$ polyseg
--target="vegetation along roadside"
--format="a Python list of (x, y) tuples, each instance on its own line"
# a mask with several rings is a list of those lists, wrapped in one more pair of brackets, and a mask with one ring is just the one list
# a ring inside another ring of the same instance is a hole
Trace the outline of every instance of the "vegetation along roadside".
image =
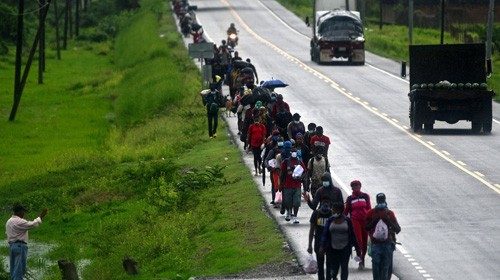
[[(206, 134), (205, 112), (198, 95), (200, 82), (198, 70), (188, 57), (164, 0), (144, 0), (139, 2), (140, 8), (123, 12), (125, 16), (120, 17), (113, 13), (111, 21), (119, 27), (115, 39), (93, 40), (103, 29), (93, 26), (81, 32), (86, 36), (71, 42), (61, 61), (56, 60), (53, 49), (49, 47), (45, 84), (36, 86), (36, 70), (30, 74), (16, 122), (0, 121), (2, 136), (0, 143), (0, 200), (3, 221), (10, 215), (8, 205), (20, 200), (30, 208), (29, 218), (45, 206), (50, 211), (42, 226), (31, 233), (33, 242), (53, 245), (42, 259), (30, 259), (29, 267), (32, 275), (44, 270), (44, 279), (58, 278), (57, 259), (67, 259), (78, 263), (84, 279), (127, 279), (121, 262), (126, 255), (138, 261), (140, 279), (156, 277), (186, 279), (192, 276), (209, 276), (235, 274), (264, 265), (287, 263), (294, 257), (283, 248), (284, 239), (274, 222), (262, 211), (263, 201), (237, 149), (228, 145), (229, 139), (222, 132), (216, 140), (210, 140)], [(12, 92), (7, 86), (13, 79), (13, 53), (1, 56), (0, 115), (7, 119)], [(115, 0), (103, 0), (103, 6), (115, 7)], [(2, 248), (0, 253), (5, 256), (8, 252)]]
[[(374, 24), (375, 20), (369, 21), (365, 23), (366, 49), (371, 52), (384, 57), (399, 61), (408, 61), (408, 30), (407, 26), (391, 24), (384, 25), (382, 29), (379, 29), (378, 24)], [(313, 10), (313, 0), (276, 0), (282, 5), (294, 13), (302, 19), (307, 17), (312, 18)], [(440, 30), (429, 28), (415, 28), (413, 37), (414, 39), (414, 44), (439, 44)], [(493, 74), (488, 80), (488, 86), (496, 92), (496, 101), (500, 102), (500, 54), (496, 50), (493, 55)], [(485, 26), (475, 25), (473, 29), (478, 38), (484, 39), (486, 35)], [(500, 46), (500, 24), (495, 24), (493, 39), (496, 47)], [(451, 36), (449, 32), (445, 32), (445, 36), (444, 41), (448, 43), (459, 43), (459, 41)], [(395, 41), (394, 38), (400, 38)]]

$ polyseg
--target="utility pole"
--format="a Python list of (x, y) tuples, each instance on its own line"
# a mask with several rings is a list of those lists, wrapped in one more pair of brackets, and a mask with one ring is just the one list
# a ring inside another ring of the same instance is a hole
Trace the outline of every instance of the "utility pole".
[(55, 21), (56, 43), (57, 59), (60, 60), (61, 60), (61, 53), (59, 28), (59, 24), (60, 14), (59, 15), (57, 0), (54, 0), (54, 11)]
[(487, 34), (486, 49), (486, 53), (487, 59), (491, 60), (492, 52), (492, 40), (494, 16), (494, 10), (495, 2), (494, 0), (490, 0), (489, 3), (488, 19), (487, 26)]
[(65, 11), (64, 15), (65, 15), (64, 21), (63, 40), (63, 49), (67, 49), (68, 32), (69, 18), (69, 12), (68, 14), (69, 8), (69, 1), (71, 0), (65, 0)]
[(444, 44), (444, 38), (445, 20), (445, 0), (441, 0), (441, 19), (440, 17), (441, 23), (440, 22), (441, 27), (440, 44)]
[(409, 34), (409, 45), (412, 45), (413, 43), (413, 28), (414, 10), (414, 5), (413, 0), (409, 0), (409, 5), (408, 9), (409, 13), (408, 16)]
[[(19, 0), (18, 6), (17, 27), (16, 50), (15, 73), (14, 97), (14, 105), (16, 102), (16, 100), (20, 99), (21, 94), (20, 91), (21, 68), (22, 60), (22, 47), (23, 39), (24, 17), (24, 0)], [(8, 121), (13, 121), (15, 118), (15, 112), (13, 108), (14, 113), (12, 110)], [(17, 111), (17, 106), (16, 109)]]
[(76, 0), (75, 13), (75, 36), (79, 36), (79, 32), (80, 16), (80, 12), (81, 0)]
[(345, 7), (346, 11), (349, 11), (350, 9), (349, 4), (349, 0), (345, 0)]
[[(41, 34), (41, 26), (39, 26), (32, 46), (29, 54), (25, 69), (24, 69), (22, 77), (17, 84), (18, 78), (16, 76), (17, 89), (14, 95), (14, 101), (12, 109), (10, 114), (9, 121), (14, 121), (21, 98), (23, 90), (25, 86), (29, 73), (33, 60), (35, 54), (38, 46)], [(42, 17), (43, 21), (45, 21), (48, 13), (48, 8), (50, 4), (51, 0), (47, 0), (46, 9), (45, 7)], [(19, 1), (24, 3), (24, 0)], [(16, 72), (17, 70), (17, 64), (16, 66)], [(20, 70), (20, 64), (19, 66), (19, 72)], [(19, 14), (22, 16), (22, 13)], [(19, 28), (19, 22), (18, 25)]]

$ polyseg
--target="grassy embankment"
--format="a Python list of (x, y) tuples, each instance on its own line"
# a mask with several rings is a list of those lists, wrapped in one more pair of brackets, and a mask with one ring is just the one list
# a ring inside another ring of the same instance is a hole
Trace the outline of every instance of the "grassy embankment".
[[(378, 25), (373, 25), (365, 24), (366, 49), (378, 55), (400, 61), (408, 61), (408, 28), (405, 26), (391, 25), (386, 25), (380, 30)], [(313, 9), (311, 0), (278, 0), (281, 4), (304, 20), (307, 15), (312, 20)], [(440, 32), (434, 29), (415, 28), (413, 36), (414, 40), (413, 44), (439, 44)], [(500, 102), (500, 55), (497, 51), (493, 58), (493, 66), (494, 72), (488, 80), (488, 86), (497, 93), (496, 100)], [(457, 43), (458, 41), (451, 37), (449, 33), (445, 33), (444, 41), (447, 43)]]
[(5, 119), (0, 124), (1, 137), (0, 146), (0, 204), (4, 209), (1, 216), (4, 222), (9, 215), (7, 206), (16, 201), (23, 201), (32, 211), (27, 215), (33, 219), (39, 209), (49, 207), (49, 214), (41, 227), (31, 231), (31, 239), (57, 245), (48, 255), (49, 261), (30, 262), (30, 266), (48, 266), (47, 279), (54, 279), (59, 274), (55, 260), (68, 259), (75, 261), (87, 259), (92, 262), (83, 270), (85, 279), (127, 279), (120, 263), (126, 255), (138, 260), (141, 278), (150, 279), (154, 276), (181, 279), (194, 275), (218, 275), (239, 272), (265, 263), (291, 260), (291, 256), (282, 251), (283, 238), (276, 226), (261, 210), (263, 201), (235, 147), (231, 147), (222, 127), (217, 140), (210, 140), (207, 135), (204, 110), (199, 99), (199, 74), (182, 44), (171, 17), (154, 11), (164, 10), (163, 0), (143, 0), (141, 10), (131, 17), (113, 44), (73, 43), (60, 62), (53, 58), (53, 50), (48, 55), (45, 85), (36, 86), (36, 72), (32, 70), (15, 123), (6, 121), (10, 110), (13, 57), (1, 57), (0, 115)]

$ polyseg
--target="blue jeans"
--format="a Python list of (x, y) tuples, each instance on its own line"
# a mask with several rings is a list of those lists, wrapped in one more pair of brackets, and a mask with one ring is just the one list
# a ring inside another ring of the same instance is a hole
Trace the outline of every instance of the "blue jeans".
[(9, 244), (10, 258), (10, 274), (12, 280), (22, 280), (26, 271), (26, 266), (28, 249), (27, 244), (18, 242)]
[(390, 241), (382, 243), (372, 243), (372, 252), (373, 280), (389, 280), (389, 275), (390, 267), (392, 266), (392, 262), (394, 249), (394, 243)]

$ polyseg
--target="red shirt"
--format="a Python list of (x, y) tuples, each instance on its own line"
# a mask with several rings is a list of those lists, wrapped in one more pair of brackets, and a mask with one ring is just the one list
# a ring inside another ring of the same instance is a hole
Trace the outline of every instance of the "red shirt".
[(288, 160), (283, 160), (281, 164), (281, 172), (286, 172), (286, 174), (283, 186), (284, 188), (293, 189), (300, 189), (301, 187), (302, 182), (299, 178), (298, 180), (293, 178), (292, 175), (294, 170), (297, 165), (301, 165), (305, 172), (306, 168), (304, 164), (299, 160), (295, 158), (291, 158)]
[[(313, 147), (315, 146), (315, 142), (318, 146), (324, 146), (327, 150), (330, 144), (331, 144), (330, 141), (329, 137), (328, 137), (324, 135), (315, 135), (311, 138), (310, 143), (311, 147)], [(317, 142), (319, 143), (316, 143)]]
[(249, 142), (251, 147), (254, 148), (260, 147), (264, 142), (264, 141), (266, 134), (266, 128), (263, 124), (259, 123), (254, 123), (249, 126), (248, 131), (248, 137), (250, 141)]

